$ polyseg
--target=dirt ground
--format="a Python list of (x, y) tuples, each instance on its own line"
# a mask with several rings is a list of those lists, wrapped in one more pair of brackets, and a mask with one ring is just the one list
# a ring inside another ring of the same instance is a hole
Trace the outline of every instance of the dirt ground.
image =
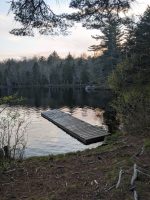
[[(13, 199), (22, 200), (92, 200), (134, 200), (133, 193), (134, 187), (131, 187), (130, 183), (133, 172), (133, 165), (136, 163), (138, 167), (143, 173), (143, 174), (138, 173), (138, 178), (135, 183), (136, 190), (141, 200), (150, 200), (150, 175), (150, 156), (150, 150), (146, 148), (142, 152), (142, 148), (146, 137), (121, 136), (115, 135), (108, 138), (107, 145), (90, 150), (85, 150), (87, 151), (63, 155), (32, 158), (26, 160), (22, 162), (18, 162), (14, 163), (4, 171), (0, 171), (0, 200), (9, 200)], [(122, 169), (123, 173), (119, 187), (116, 190), (116, 185), (118, 181), (119, 173), (120, 169)]]

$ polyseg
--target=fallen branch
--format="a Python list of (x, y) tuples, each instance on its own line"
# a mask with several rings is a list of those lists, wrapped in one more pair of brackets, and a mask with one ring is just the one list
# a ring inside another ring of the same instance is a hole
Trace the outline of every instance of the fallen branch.
[(0, 115), (5, 109), (9, 106), (5, 106), (1, 111), (0, 109)]
[(119, 176), (118, 181), (116, 185), (116, 190), (118, 188), (121, 182), (122, 174), (124, 173), (122, 169), (121, 169), (119, 173)]
[(138, 172), (146, 176), (150, 177), (150, 174), (145, 173), (139, 170), (138, 171)]
[(113, 185), (109, 188), (104, 190), (108, 192), (109, 191), (113, 189), (114, 188), (116, 188), (116, 190), (119, 186), (121, 182), (122, 174), (123, 176), (124, 171), (121, 169), (119, 172), (119, 177), (117, 182), (118, 183)]
[(141, 148), (141, 151), (139, 155), (141, 156), (144, 152), (145, 149), (144, 146)]
[(116, 187), (116, 183), (114, 186), (113, 184), (110, 188), (106, 189), (105, 190), (105, 191), (109, 191)]
[(135, 189), (134, 191), (134, 200), (138, 200), (138, 195)]
[(131, 185), (132, 187), (135, 183), (136, 178), (137, 180), (137, 166), (138, 165), (134, 164), (134, 169), (133, 174), (131, 180)]
[(139, 152), (138, 151), (135, 155), (136, 157), (141, 156), (144, 152), (145, 149), (143, 145)]
[(131, 157), (134, 158), (136, 157), (136, 158), (140, 156), (144, 153), (145, 147), (144, 149), (144, 144), (139, 151), (138, 149), (138, 152), (137, 152)]
[(148, 172), (147, 170), (143, 168), (138, 166), (138, 170), (141, 170), (148, 174), (149, 174), (149, 170)]
[(7, 171), (3, 172), (4, 174), (8, 174), (13, 172), (17, 170), (15, 169), (14, 169)]
[(131, 180), (131, 185), (133, 189), (134, 196), (134, 200), (138, 200), (138, 196), (135, 185), (135, 182), (138, 176), (138, 173), (137, 164), (134, 164), (134, 168), (133, 173)]

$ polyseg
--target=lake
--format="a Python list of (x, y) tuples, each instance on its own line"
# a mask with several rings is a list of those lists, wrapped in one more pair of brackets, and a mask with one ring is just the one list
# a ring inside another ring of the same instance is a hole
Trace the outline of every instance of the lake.
[(45, 119), (41, 117), (41, 112), (50, 109), (56, 108), (68, 113), (76, 117), (93, 125), (102, 126), (105, 128), (107, 128), (106, 124), (104, 123), (103, 114), (105, 110), (109, 105), (112, 95), (109, 90), (104, 90), (89, 92), (87, 92), (83, 89), (64, 89), (52, 88), (54, 89), (46, 88), (41, 89), (37, 88), (29, 88), (27, 89), (13, 89), (5, 90), (7, 89), (0, 90), (0, 96), (11, 95), (16, 93), (20, 96), (22, 96), (25, 100), (22, 105), (16, 105), (11, 107), (17, 107), (20, 112), (24, 112), (28, 111), (29, 117), (31, 122), (27, 128), (28, 138), (27, 148), (25, 153), (26, 157), (35, 156), (39, 156), (53, 154), (59, 154), (63, 153), (79, 151), (84, 150), (88, 148), (94, 148), (102, 144), (101, 143), (97, 143), (89, 145), (85, 145), (81, 143), (50, 122)]

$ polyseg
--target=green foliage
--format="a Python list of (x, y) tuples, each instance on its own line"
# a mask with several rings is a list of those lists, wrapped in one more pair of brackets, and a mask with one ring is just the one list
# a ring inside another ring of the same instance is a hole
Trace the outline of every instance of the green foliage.
[[(150, 26), (149, 22), (150, 16), (150, 8), (148, 8), (134, 30), (134, 35), (132, 45), (129, 49), (130, 49), (128, 57), (123, 60), (117, 67), (116, 69), (109, 78), (110, 87), (114, 90), (117, 95), (116, 99), (113, 103), (113, 105), (117, 111), (120, 120), (123, 125), (125, 131), (132, 133), (149, 133), (150, 127), (150, 81), (149, 76), (150, 78), (150, 65), (149, 67), (150, 59), (150, 42), (148, 38), (150, 37)], [(130, 43), (127, 42), (127, 48)]]
[(81, 79), (83, 84), (85, 84), (89, 82), (89, 74), (87, 70), (85, 69), (84, 68), (81, 72)]
[[(95, 0), (96, 1), (74, 0), (69, 0), (69, 7), (76, 9), (78, 9), (78, 12), (70, 14), (70, 12), (66, 13), (56, 14), (51, 8), (52, 1), (49, 2), (48, 6), (47, 1), (43, 0), (14, 0), (10, 2), (10, 10), (14, 15), (15, 21), (20, 22), (22, 26), (14, 29), (9, 32), (12, 34), (24, 36), (28, 36), (27, 35), (31, 36), (35, 35), (33, 29), (37, 29), (40, 34), (53, 35), (63, 34), (67, 34), (67, 29), (73, 25), (72, 20), (77, 21), (83, 20), (83, 25), (89, 28), (89, 22), (94, 22), (92, 23), (93, 29), (97, 22), (100, 24), (105, 23), (106, 11), (109, 10), (113, 10), (113, 12), (117, 13), (121, 11), (126, 12), (130, 7), (130, 3), (135, 0), (117, 0), (109, 1), (103, 0), (99, 1)], [(62, 12), (64, 12), (63, 10), (62, 8)]]
[(63, 80), (65, 84), (72, 84), (73, 82), (73, 76), (74, 70), (74, 66), (72, 64), (71, 65), (69, 61), (67, 61), (63, 69), (63, 74), (62, 72), (63, 78)]
[[(52, 52), (47, 59), (39, 58), (25, 59), (21, 61), (9, 60), (0, 63), (0, 74), (1, 78), (0, 83), (0, 87), (9, 87), (13, 88), (13, 87), (17, 88), (26, 87), (34, 87), (34, 86), (38, 87), (54, 85), (76, 85), (94, 83), (101, 85), (103, 81), (105, 86), (106, 77), (109, 73), (109, 66), (110, 62), (107, 64), (108, 68), (106, 66), (105, 69), (106, 74), (102, 69), (103, 67), (102, 63), (100, 66), (100, 59), (96, 58), (92, 58), (90, 57), (87, 59), (83, 57), (75, 58), (70, 54), (64, 59), (60, 58), (56, 52)], [(103, 76), (104, 81), (101, 80)]]
[(7, 171), (10, 167), (10, 160), (6, 159), (2, 160), (0, 160), (0, 173), (4, 171)]
[(24, 101), (24, 98), (23, 97), (19, 97), (19, 99), (16, 93), (15, 95), (11, 96), (6, 96), (2, 98), (0, 98), (0, 105), (3, 104), (10, 104), (8, 105), (12, 104), (15, 104), (20, 103)]
[(41, 79), (40, 75), (39, 66), (37, 62), (35, 62), (32, 69), (33, 81), (34, 86), (35, 85), (39, 85), (40, 83), (40, 79)]
[[(116, 67), (117, 63), (120, 61), (121, 55), (121, 50), (120, 52), (121, 47), (122, 33), (121, 29), (122, 23), (123, 23), (121, 19), (118, 19), (118, 16), (112, 11), (113, 12), (109, 12), (107, 9), (106, 13), (107, 13), (105, 17), (105, 23), (99, 24), (97, 21), (97, 26), (95, 26), (95, 28), (101, 30), (101, 35), (91, 36), (95, 39), (100, 43), (97, 45), (92, 45), (90, 48), (91, 51), (98, 51), (102, 53), (102, 54), (99, 59), (99, 63), (100, 67), (98, 68), (101, 68), (103, 73), (101, 79), (103, 83), (107, 84), (107, 81), (108, 77)], [(93, 23), (92, 21), (91, 24)]]
[(118, 131), (119, 132), (116, 132), (107, 137), (107, 141), (106, 139), (107, 144), (110, 144), (108, 145), (113, 144), (118, 141), (119, 137), (122, 136), (122, 133)]
[(73, 13), (70, 16), (69, 14), (69, 19), (71, 19), (77, 21), (81, 21), (84, 27), (85, 27), (88, 29), (94, 29), (101, 26), (106, 23), (108, 16), (111, 12), (115, 14), (118, 19), (120, 18), (120, 15), (117, 14), (120, 12), (127, 12), (130, 7), (131, 2), (135, 1), (133, 0), (114, 0), (110, 1), (102, 0), (99, 1), (95, 0), (87, 0), (89, 1), (81, 0), (71, 0), (70, 7), (77, 10), (77, 12)]

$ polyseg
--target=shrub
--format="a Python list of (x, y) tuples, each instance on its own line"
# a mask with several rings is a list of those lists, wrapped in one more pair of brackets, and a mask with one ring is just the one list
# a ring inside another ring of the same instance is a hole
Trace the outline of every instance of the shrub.
[(22, 159), (24, 155), (24, 151), (26, 147), (27, 141), (27, 137), (26, 130), (29, 123), (26, 113), (20, 113), (18, 110), (18, 109), (7, 108), (7, 111), (6, 111), (1, 114), (0, 123), (0, 149), (3, 150), (4, 150), (5, 156), (5, 158), (9, 159), (13, 159), (17, 158)]

